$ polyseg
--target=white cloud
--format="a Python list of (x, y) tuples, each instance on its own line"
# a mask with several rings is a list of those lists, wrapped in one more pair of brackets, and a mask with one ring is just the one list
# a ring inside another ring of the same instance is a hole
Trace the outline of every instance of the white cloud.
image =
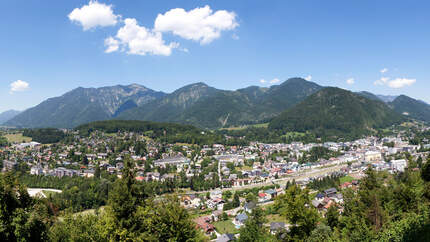
[(220, 37), (222, 31), (235, 29), (239, 25), (236, 20), (236, 14), (233, 12), (229, 12), (225, 10), (221, 10), (214, 12), (207, 4), (205, 7), (192, 9), (188, 12), (181, 8), (172, 9), (163, 14), (158, 14), (154, 26), (154, 30), (157, 32), (170, 32), (185, 39), (198, 41), (202, 44), (207, 44)]
[(388, 72), (388, 69), (386, 68), (382, 68), (384, 69), (380, 70), (380, 73), (384, 74), (384, 73)]
[(350, 85), (353, 85), (355, 83), (355, 79), (354, 78), (350, 78), (346, 80), (346, 83)]
[(380, 79), (374, 82), (374, 85), (385, 85), (389, 79), (390, 78), (385, 77), (381, 77)]
[(392, 88), (401, 88), (406, 86), (410, 86), (414, 84), (416, 81), (416, 79), (399, 78), (395, 78), (397, 79), (391, 80), (388, 82), (388, 86)]
[(11, 83), (10, 86), (10, 93), (19, 92), (21, 92), (29, 89), (29, 83), (26, 82), (21, 80), (17, 80), (17, 81)]
[(105, 44), (108, 48), (104, 51), (108, 53), (119, 50), (119, 47), (123, 47), (122, 50), (127, 51), (128, 54), (144, 55), (148, 54), (170, 56), (173, 49), (179, 47), (179, 44), (175, 42), (171, 42), (170, 44), (166, 45), (164, 41), (160, 32), (155, 32), (147, 29), (143, 26), (139, 26), (135, 18), (128, 18), (124, 20), (124, 26), (119, 29), (115, 37), (110, 37), (105, 40)]
[(304, 78), (304, 79), (308, 81), (311, 81), (312, 79), (312, 77), (313, 76), (309, 75)]
[(273, 84), (278, 83), (281, 81), (277, 78), (275, 78), (271, 80), (270, 83)]
[(67, 16), (72, 22), (76, 22), (82, 25), (84, 31), (100, 26), (101, 27), (111, 26), (116, 25), (120, 16), (114, 14), (112, 9), (112, 5), (108, 5), (91, 0), (88, 4), (89, 5), (85, 5), (81, 8), (76, 8)]
[(400, 88), (413, 85), (416, 81), (416, 79), (400, 78), (390, 79), (387, 77), (381, 77), (380, 79), (374, 82), (374, 85), (386, 85), (391, 88)]
[(107, 48), (105, 51), (105, 53), (109, 53), (117, 51), (119, 48), (119, 44), (120, 44), (118, 40), (112, 37), (108, 37), (110, 38), (105, 39), (105, 43), (104, 43)]
[(277, 78), (275, 78), (269, 81), (264, 79), (261, 79), (259, 82), (263, 84), (267, 83), (274, 84), (278, 83), (281, 81)]

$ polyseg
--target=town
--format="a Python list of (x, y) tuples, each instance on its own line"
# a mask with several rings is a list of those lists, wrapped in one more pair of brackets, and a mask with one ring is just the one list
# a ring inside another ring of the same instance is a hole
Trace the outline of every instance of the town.
[[(311, 205), (323, 215), (332, 207), (341, 214), (343, 210), (343, 189), (358, 187), (366, 171), (370, 167), (377, 171), (384, 171), (394, 174), (403, 172), (413, 163), (413, 167), (420, 167), (427, 159), (430, 149), (430, 140), (424, 138), (418, 143), (414, 142), (415, 134), (404, 128), (395, 135), (384, 137), (371, 136), (348, 142), (305, 143), (299, 142), (269, 144), (253, 141), (244, 146), (219, 144), (167, 144), (148, 138), (144, 133), (121, 131), (110, 133), (95, 131), (85, 137), (75, 130), (63, 130), (66, 138), (55, 144), (42, 144), (35, 141), (13, 142), (0, 149), (0, 156), (3, 160), (3, 172), (21, 171), (25, 176), (66, 178), (81, 177), (88, 179), (107, 177), (120, 180), (127, 159), (134, 163), (135, 181), (142, 183), (152, 183), (167, 184), (171, 189), (155, 191), (157, 197), (172, 191), (179, 197), (182, 206), (193, 214), (195, 224), (209, 237), (217, 241), (231, 241), (238, 237), (239, 230), (246, 222), (253, 209), (260, 207), (266, 210), (268, 220), (266, 224), (273, 235), (282, 230), (288, 231), (291, 224), (274, 212), (270, 212), (275, 203), (276, 197), (283, 195), (288, 187), (294, 184), (311, 191), (312, 197)], [(5, 136), (22, 136), (22, 130), (4, 130)], [(30, 193), (34, 196), (47, 197), (42, 188), (36, 186), (37, 192)], [(427, 132), (430, 128), (415, 124), (414, 131)]]

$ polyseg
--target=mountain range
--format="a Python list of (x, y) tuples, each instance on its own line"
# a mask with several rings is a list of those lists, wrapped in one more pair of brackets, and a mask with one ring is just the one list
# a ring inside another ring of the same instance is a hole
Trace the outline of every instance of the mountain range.
[(0, 114), (0, 125), (4, 124), (6, 122), (14, 117), (20, 113), (22, 112), (15, 110), (9, 110), (1, 113)]
[[(101, 120), (117, 119), (183, 123), (210, 129), (268, 122), (272, 120), (280, 120), (288, 114), (298, 114), (298, 108), (311, 107), (310, 103), (318, 101), (316, 94), (325, 96), (333, 92), (324, 92), (327, 88), (301, 78), (291, 78), (279, 85), (274, 85), (270, 87), (262, 87), (252, 86), (234, 91), (217, 89), (200, 82), (184, 86), (169, 94), (155, 91), (140, 85), (134, 84), (126, 86), (119, 86), (96, 88), (77, 88), (59, 97), (51, 98), (15, 116), (4, 124), (10, 126), (34, 128), (39, 127), (72, 128), (85, 123)], [(351, 101), (347, 105), (353, 105), (349, 109), (354, 110), (373, 112), (371, 106), (376, 104), (367, 100), (378, 102), (378, 110), (390, 117), (395, 117), (389, 111), (409, 116), (408, 117), (425, 121), (430, 121), (430, 106), (424, 102), (402, 95), (397, 97), (376, 95), (369, 92), (361, 92), (348, 95), (338, 94)], [(371, 127), (380, 125), (380, 121), (361, 121), (357, 122), (360, 127), (365, 124)], [(337, 114), (349, 111), (336, 109)], [(351, 99), (363, 98), (358, 102)], [(327, 107), (319, 107), (322, 109), (328, 111)], [(289, 108), (295, 110), (288, 113)], [(365, 100), (364, 106), (360, 104)]]
[(99, 120), (104, 120), (111, 119), (117, 116), (120, 112), (140, 105), (144, 105), (156, 99), (158, 99), (166, 95), (164, 92), (158, 92), (136, 84), (125, 86), (117, 85), (119, 86), (96, 88), (85, 88), (79, 87), (59, 97), (51, 98), (32, 108), (28, 109), (6, 122), (6, 125), (11, 126), (33, 128), (45, 127), (64, 128), (72, 128), (84, 123)]
[(338, 88), (332, 87), (327, 87), (305, 99), (305, 100), (292, 108), (285, 111), (280, 115), (272, 120), (269, 125), (269, 129), (279, 130), (284, 133), (289, 132), (311, 132), (319, 136), (346, 136), (344, 135), (359, 136), (369, 132), (373, 129), (382, 128), (401, 122), (407, 119), (393, 110), (381, 100), (370, 99), (358, 94)]
[(304, 100), (308, 96), (324, 88), (314, 83), (297, 78), (293, 78), (288, 80), (280, 85), (275, 85), (269, 88), (263, 88), (254, 86), (234, 91), (221, 90), (210, 87), (203, 83), (192, 84), (179, 89), (171, 94), (147, 104), (127, 111), (118, 116), (119, 119), (129, 119), (185, 123), (204, 128), (214, 128), (264, 122), (274, 117), (289, 108)]

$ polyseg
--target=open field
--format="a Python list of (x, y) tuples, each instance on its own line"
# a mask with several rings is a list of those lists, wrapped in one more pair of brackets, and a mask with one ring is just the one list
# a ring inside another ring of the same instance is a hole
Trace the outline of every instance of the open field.
[(267, 216), (266, 215), (267, 223), (270, 224), (272, 222), (283, 222), (287, 224), (288, 224), (288, 220), (284, 217), (278, 214), (272, 214)]
[(296, 132), (287, 132), (286, 134), (282, 135), (283, 137), (290, 138), (298, 138), (302, 137), (306, 135), (306, 133)]
[(340, 182), (341, 184), (347, 182), (351, 182), (356, 179), (350, 176), (345, 176), (340, 178)]
[(229, 233), (231, 234), (235, 234), (239, 232), (239, 230), (235, 228), (235, 225), (233, 224), (231, 219), (223, 221), (219, 221), (213, 223), (213, 224), (215, 227), (217, 232), (221, 234)]
[(241, 171), (249, 171), (253, 170), (253, 168), (249, 166), (244, 166), (240, 167), (237, 167), (236, 170)]
[(4, 135), (8, 140), (8, 141), (12, 143), (16, 143), (29, 142), (33, 140), (29, 137), (26, 137), (21, 134), (23, 133), (18, 133), (14, 134), (8, 134)]
[(246, 125), (234, 127), (225, 128), (221, 128), (221, 130), (242, 130), (250, 127), (261, 128), (267, 128), (269, 124), (270, 123), (262, 123), (262, 124)]

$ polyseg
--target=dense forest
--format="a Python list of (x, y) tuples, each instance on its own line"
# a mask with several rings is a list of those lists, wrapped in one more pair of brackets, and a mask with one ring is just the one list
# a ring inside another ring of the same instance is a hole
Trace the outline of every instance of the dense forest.
[[(110, 191), (107, 197), (107, 206), (97, 214), (90, 214), (74, 215), (66, 211), (61, 214), (61, 219), (56, 217), (57, 209), (51, 199), (34, 199), (29, 196), (24, 185), (18, 182), (17, 178), (11, 174), (4, 174), (0, 175), (0, 226), (0, 237), (5, 241), (202, 241), (203, 239), (195, 226), (186, 210), (179, 205), (179, 201), (174, 197), (168, 197), (157, 201), (145, 195), (134, 178), (134, 174), (131, 163), (127, 162), (123, 174), (123, 178), (115, 180), (111, 185)], [(68, 201), (69, 197), (63, 197), (64, 203), (72, 203), (76, 200)]]
[(6, 137), (0, 135), (0, 147), (3, 147), (8, 145), (8, 141)]
[(337, 88), (326, 88), (312, 95), (299, 104), (287, 110), (270, 122), (269, 129), (281, 132), (312, 132), (318, 137), (328, 137), (332, 136), (352, 139), (356, 139), (372, 133), (374, 129), (384, 128), (401, 122), (406, 119), (399, 114), (390, 109), (386, 104), (380, 101), (371, 100), (351, 92)]
[(190, 125), (186, 125), (171, 123), (165, 123), (131, 120), (111, 120), (107, 121), (98, 121), (82, 125), (76, 128), (80, 133), (82, 135), (87, 135), (96, 130), (108, 133), (115, 133), (120, 131), (137, 132), (164, 143), (183, 143), (204, 145), (202, 144), (211, 145), (215, 143), (233, 145), (243, 145), (247, 144), (243, 140), (236, 138), (226, 139), (223, 134), (206, 130), (200, 129)]
[(44, 144), (49, 144), (56, 143), (60, 141), (65, 137), (65, 133), (62, 131), (58, 129), (48, 128), (44, 128), (40, 129), (25, 129), (23, 132), (23, 136), (30, 137), (33, 139), (31, 140)]

